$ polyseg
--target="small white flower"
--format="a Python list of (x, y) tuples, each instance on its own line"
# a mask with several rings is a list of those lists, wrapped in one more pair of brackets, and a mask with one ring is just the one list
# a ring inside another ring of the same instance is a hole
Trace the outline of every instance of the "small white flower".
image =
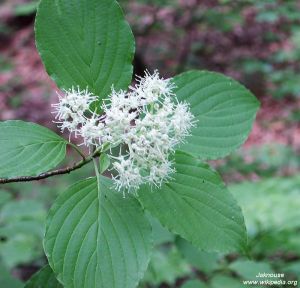
[(191, 127), (194, 126), (194, 120), (195, 116), (190, 112), (189, 105), (186, 103), (178, 103), (175, 108), (174, 111), (173, 117), (172, 117), (170, 125), (171, 125), (174, 133), (174, 137), (178, 142), (179, 143), (183, 142), (185, 137), (189, 135)]
[(70, 133), (75, 132), (76, 136), (78, 132), (78, 126), (83, 124), (86, 122), (85, 113), (89, 110), (90, 104), (97, 100), (97, 97), (90, 93), (89, 93), (88, 89), (81, 91), (78, 86), (77, 91), (73, 86), (72, 89), (63, 91), (66, 93), (63, 95), (57, 93), (59, 99), (58, 103), (52, 105), (55, 109), (52, 113), (56, 114), (55, 119), (57, 119), (56, 123), (60, 124), (59, 126), (63, 132), (66, 128)]
[(98, 115), (89, 111), (89, 107), (97, 98), (87, 91), (74, 90), (67, 91), (64, 97), (59, 95), (59, 103), (53, 105), (56, 109), (56, 117), (59, 121), (61, 130), (67, 129), (71, 132), (75, 132), (75, 136), (82, 136), (84, 144), (88, 146), (102, 147), (108, 144), (112, 147), (119, 146), (125, 147), (126, 151), (117, 157), (111, 155), (113, 169), (117, 172), (113, 179), (118, 190), (127, 191), (136, 191), (142, 184), (147, 183), (159, 187), (163, 182), (168, 181), (175, 170), (170, 159), (171, 154), (175, 151), (177, 145), (183, 142), (185, 137), (188, 136), (195, 121), (187, 103), (179, 103), (173, 91), (175, 87), (171, 79), (161, 79), (157, 70), (152, 75), (148, 72), (137, 80), (137, 84), (133, 87), (129, 87), (129, 91), (117, 91), (112, 87), (111, 95), (101, 105), (103, 115)]
[(156, 69), (152, 75), (147, 71), (145, 73), (145, 77), (139, 77), (137, 80), (138, 84), (130, 88), (139, 100), (142, 105), (147, 105), (158, 101), (162, 97), (168, 97), (173, 95), (173, 91), (174, 85), (171, 81), (171, 79), (166, 79), (160, 78), (157, 70)]
[(102, 138), (105, 134), (105, 125), (101, 122), (101, 118), (98, 115), (94, 114), (91, 118), (87, 118), (85, 122), (85, 124), (84, 122), (79, 130), (79, 132), (84, 141), (84, 144), (87, 146), (99, 145), (97, 144), (100, 143)]
[(118, 139), (128, 147), (126, 162), (121, 154), (119, 158), (115, 158), (114, 167), (118, 174), (114, 178), (117, 189), (137, 190), (141, 184), (148, 183), (159, 187), (164, 182), (168, 180), (174, 171), (172, 164), (169, 160), (170, 156), (175, 150), (175, 146), (183, 142), (185, 137), (189, 135), (189, 132), (194, 122), (194, 117), (189, 110), (188, 104), (178, 102), (173, 92), (174, 85), (170, 79), (164, 79), (160, 78), (157, 71), (152, 75), (146, 73), (145, 77), (138, 80), (138, 84), (134, 87), (130, 87), (130, 91), (127, 94), (122, 91), (118, 93), (113, 90), (111, 96), (111, 105), (106, 104), (102, 107), (108, 117), (104, 120), (108, 131), (114, 141)]
[(158, 187), (159, 187), (163, 184), (162, 183), (167, 181), (171, 178), (171, 174), (175, 172), (175, 170), (172, 166), (172, 162), (168, 161), (166, 161), (157, 166), (153, 166), (150, 168), (150, 172), (147, 180), (148, 180), (149, 183), (153, 184)]
[(113, 177), (116, 187), (119, 190), (123, 189), (122, 190), (126, 189), (129, 191), (133, 190), (134, 191), (138, 189), (139, 187), (143, 182), (143, 180), (139, 170), (130, 159), (126, 160), (124, 156), (117, 157), (118, 161), (113, 162), (113, 166), (117, 173), (118, 173), (116, 177)]

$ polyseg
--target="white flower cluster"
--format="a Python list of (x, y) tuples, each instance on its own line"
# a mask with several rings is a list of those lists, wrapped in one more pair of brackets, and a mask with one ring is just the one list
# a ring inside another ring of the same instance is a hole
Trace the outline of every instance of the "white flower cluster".
[(60, 95), (58, 92), (57, 94), (59, 98), (59, 103), (51, 105), (56, 109), (52, 112), (56, 114), (57, 123), (62, 132), (64, 132), (64, 130), (68, 130), (71, 134), (73, 131), (77, 137), (79, 126), (83, 125), (87, 120), (85, 113), (89, 110), (90, 104), (97, 100), (97, 97), (88, 92), (88, 89), (81, 91), (78, 86), (77, 90), (74, 88), (64, 91), (66, 95)]
[(83, 137), (85, 145), (100, 147), (109, 144), (113, 147), (120, 145), (127, 151), (117, 157), (110, 155), (113, 160), (113, 167), (117, 174), (113, 178), (118, 190), (136, 191), (142, 184), (147, 183), (158, 186), (169, 179), (174, 170), (169, 156), (174, 152), (175, 146), (183, 142), (185, 137), (189, 135), (190, 130), (194, 122), (194, 118), (187, 103), (179, 103), (173, 92), (174, 86), (171, 80), (160, 78), (157, 70), (152, 75), (147, 72), (145, 76), (138, 79), (135, 87), (130, 87), (128, 92), (112, 90), (110, 97), (102, 103), (103, 116), (93, 114), (89, 117), (84, 116), (91, 103), (97, 99), (86, 91), (78, 91), (77, 96), (73, 95), (74, 90), (67, 93), (65, 98), (60, 97), (59, 103), (55, 105), (57, 117), (62, 123), (60, 127)]

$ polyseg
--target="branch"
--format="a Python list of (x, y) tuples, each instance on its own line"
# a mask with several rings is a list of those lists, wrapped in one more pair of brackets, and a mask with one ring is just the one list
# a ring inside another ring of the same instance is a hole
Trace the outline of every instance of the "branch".
[(76, 163), (72, 166), (43, 173), (37, 176), (25, 176), (10, 178), (0, 178), (0, 184), (4, 184), (16, 182), (25, 182), (36, 181), (52, 177), (53, 176), (67, 174), (80, 168), (92, 161), (92, 160), (100, 155), (99, 151), (96, 150), (93, 154), (86, 158)]

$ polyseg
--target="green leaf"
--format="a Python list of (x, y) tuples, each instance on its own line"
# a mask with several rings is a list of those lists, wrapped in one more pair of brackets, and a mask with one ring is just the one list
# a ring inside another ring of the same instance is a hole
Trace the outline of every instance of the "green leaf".
[(100, 171), (100, 175), (101, 174), (106, 171), (109, 167), (111, 162), (110, 163), (110, 159), (109, 157), (106, 153), (102, 153), (99, 158)]
[(251, 129), (259, 104), (255, 97), (244, 87), (234, 80), (218, 73), (203, 71), (191, 71), (180, 75), (174, 78), (174, 82), (177, 87), (175, 92), (179, 101), (185, 101), (190, 104), (191, 111), (197, 120), (196, 126), (192, 130), (192, 136), (187, 138), (187, 143), (181, 146), (180, 149), (203, 159), (216, 159), (224, 156), (236, 149), (245, 141)]
[(1, 259), (0, 260), (0, 271), (1, 271), (0, 275), (0, 279), (1, 287), (6, 288), (4, 287), (11, 288), (22, 288), (23, 286), (22, 282), (20, 280), (13, 278), (12, 274), (11, 276), (9, 269), (8, 271), (4, 264), (2, 264)]
[(8, 202), (12, 199), (12, 195), (8, 192), (4, 190), (0, 190), (0, 207), (7, 203)]
[(173, 176), (173, 180), (163, 185), (161, 189), (152, 189), (147, 185), (143, 186), (138, 193), (142, 205), (166, 227), (172, 232), (181, 236), (198, 248), (208, 251), (230, 252), (235, 251), (244, 251), (246, 244), (246, 231), (242, 214), (240, 209), (232, 196), (225, 187), (218, 174), (210, 169), (208, 165), (201, 163), (198, 159), (183, 153), (176, 153), (175, 160), (176, 163), (175, 167), (177, 172)]
[(150, 213), (145, 214), (147, 215), (148, 219), (151, 224), (152, 228), (152, 232), (154, 243), (154, 245), (158, 245), (169, 244), (174, 242), (175, 238), (174, 234), (171, 233), (161, 225), (161, 224), (156, 218), (152, 217)]
[(63, 287), (58, 281), (55, 277), (54, 273), (49, 265), (47, 265), (44, 267), (32, 276), (26, 283), (24, 287), (25, 288), (61, 288)]
[(100, 191), (98, 196), (97, 181), (93, 178), (82, 181), (72, 186), (64, 193), (59, 196), (50, 211), (47, 223), (44, 246), (50, 265), (61, 282), (66, 287), (85, 287), (130, 288), (136, 286), (146, 270), (150, 258), (151, 242), (151, 227), (138, 202), (134, 197), (129, 195), (123, 198), (122, 193), (115, 192), (112, 188), (112, 180), (101, 176)]
[(0, 122), (0, 177), (34, 176), (46, 171), (56, 166), (64, 159), (66, 152), (66, 148), (67, 142), (62, 138), (50, 130), (37, 124), (13, 120), (11, 121)]
[(8, 203), (3, 206), (0, 212), (0, 225), (2, 221), (3, 222), (8, 222), (24, 220), (33, 220), (31, 219), (37, 220), (44, 221), (46, 215), (46, 211), (41, 202), (33, 200), (28, 200), (25, 199), (17, 201), (12, 201)]
[(18, 233), (16, 231), (16, 235), (10, 238), (6, 241), (0, 241), (0, 256), (7, 267), (12, 268), (20, 264), (24, 264), (29, 263), (38, 258), (42, 257), (42, 249), (37, 249), (38, 245), (37, 244), (37, 239), (35, 236)]
[(14, 14), (17, 16), (28, 16), (35, 13), (38, 5), (38, 1), (30, 1), (30, 2), (17, 5), (14, 9)]
[(151, 288), (154, 284), (156, 288), (163, 282), (173, 286), (178, 278), (183, 278), (190, 274), (191, 270), (188, 264), (184, 260), (181, 256), (177, 249), (173, 246), (169, 247), (167, 246), (163, 246), (155, 249), (152, 254), (150, 263), (147, 271), (143, 280), (143, 283), (153, 284), (151, 286)]
[(25, 264), (42, 257), (43, 252), (42, 245), (42, 241), (44, 234), (44, 227), (46, 216), (46, 209), (41, 204), (41, 203), (34, 200), (27, 200), (23, 199), (18, 201), (10, 201), (1, 207), (0, 216), (0, 238), (4, 240), (0, 242), (0, 256), (7, 267), (14, 267), (19, 264)]
[(4, 226), (1, 222), (0, 231), (0, 237), (5, 237), (12, 238), (16, 235), (20, 234), (32, 236), (33, 236), (39, 239), (36, 241), (42, 241), (44, 234), (45, 231), (44, 226), (44, 222), (39, 221), (35, 220), (20, 220), (15, 222), (9, 223), (5, 223), (5, 225)]
[(121, 89), (126, 89), (131, 82), (133, 69), (132, 64), (135, 47), (133, 34), (123, 15), (121, 8), (115, 0), (42, 0), (38, 8), (35, 27), (37, 47), (48, 73), (60, 88), (70, 88), (73, 86), (78, 86), (82, 89), (87, 88), (101, 99), (105, 98), (110, 93), (112, 84), (116, 90)]
[(215, 270), (219, 268), (218, 260), (220, 258), (217, 253), (209, 253), (201, 251), (200, 251), (183, 238), (178, 237), (178, 239), (176, 239), (176, 244), (178, 249), (183, 255), (190, 264), (206, 274), (210, 274)]
[[(261, 262), (257, 262), (246, 260), (239, 260), (230, 264), (229, 268), (235, 272), (237, 274), (243, 279), (250, 280), (257, 280), (256, 276), (260, 273), (265, 273), (270, 274), (274, 273), (269, 263)], [(264, 278), (260, 280), (274, 280), (274, 278), (270, 277), (264, 277)]]
[(180, 287), (182, 288), (208, 288), (208, 287), (205, 283), (198, 280), (191, 280), (186, 282), (185, 282), (183, 286)]
[[(261, 233), (265, 234), (267, 230), (272, 234), (275, 230), (278, 235), (280, 231), (284, 231), (300, 228), (300, 199), (299, 195), (300, 179), (299, 175), (294, 177), (274, 178), (263, 180), (256, 182), (245, 182), (238, 184), (230, 185), (229, 188), (232, 193), (236, 198), (243, 211), (247, 228), (251, 236), (254, 236)], [(268, 202), (264, 200), (268, 198)]]
[(235, 278), (223, 275), (217, 274), (219, 275), (215, 275), (211, 281), (210, 286), (210, 288), (240, 288), (242, 287), (242, 283), (241, 280), (238, 280)]

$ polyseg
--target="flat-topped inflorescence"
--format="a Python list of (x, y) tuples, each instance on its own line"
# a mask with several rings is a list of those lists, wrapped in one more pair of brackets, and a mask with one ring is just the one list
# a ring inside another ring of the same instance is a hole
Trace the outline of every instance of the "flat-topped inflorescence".
[(152, 74), (146, 72), (144, 77), (137, 78), (137, 85), (129, 87), (128, 92), (122, 90), (116, 91), (113, 87), (108, 99), (103, 101), (101, 108), (104, 114), (100, 115), (90, 112), (89, 107), (97, 98), (86, 91), (72, 90), (66, 92), (66, 97), (59, 96), (60, 103), (53, 105), (56, 109), (57, 117), (60, 121), (62, 130), (67, 129), (83, 138), (83, 143), (88, 146), (100, 147), (109, 145), (110, 147), (123, 146), (119, 156), (109, 155), (113, 161), (112, 166), (117, 173), (113, 177), (118, 190), (135, 191), (144, 183), (159, 186), (170, 178), (174, 170), (170, 157), (176, 146), (183, 142), (188, 135), (195, 121), (187, 103), (179, 103), (173, 91), (175, 87), (171, 79), (160, 78), (157, 70)]

